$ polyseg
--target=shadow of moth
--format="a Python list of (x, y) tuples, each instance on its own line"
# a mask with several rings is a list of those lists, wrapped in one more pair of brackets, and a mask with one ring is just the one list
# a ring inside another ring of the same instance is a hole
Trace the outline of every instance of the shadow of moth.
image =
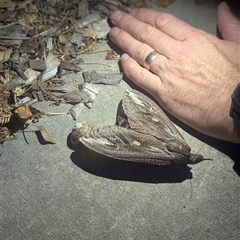
[(123, 93), (122, 104), (122, 112), (118, 110), (116, 125), (108, 126), (97, 128), (87, 124), (83, 124), (78, 128), (74, 128), (71, 134), (71, 141), (74, 145), (78, 145), (80, 142), (90, 149), (104, 155), (109, 157), (127, 161), (146, 163), (158, 165), (167, 165), (172, 163), (185, 164), (194, 164), (205, 160), (202, 155), (196, 154), (191, 154), (191, 149), (175, 126), (159, 106), (147, 96), (133, 89), (129, 90), (128, 89)]

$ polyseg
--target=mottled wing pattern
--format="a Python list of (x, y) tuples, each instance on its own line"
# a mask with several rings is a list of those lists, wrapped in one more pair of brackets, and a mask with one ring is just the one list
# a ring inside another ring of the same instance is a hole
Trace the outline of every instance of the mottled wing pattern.
[(137, 162), (147, 163), (161, 165), (165, 165), (169, 164), (177, 158), (187, 158), (180, 153), (174, 152), (169, 144), (161, 141), (150, 135), (135, 132), (130, 129), (128, 129), (114, 125), (115, 126), (107, 126), (100, 128), (95, 129), (80, 138), (80, 141), (87, 147), (97, 152), (110, 157), (122, 160)]
[(180, 133), (164, 112), (155, 102), (145, 95), (133, 89), (129, 90), (127, 89), (123, 95), (123, 107), (124, 111), (128, 118), (129, 123), (132, 129), (138, 131), (137, 127), (135, 128), (136, 123), (147, 132), (151, 135), (159, 139), (165, 140), (166, 139), (177, 139), (183, 144), (187, 145), (187, 144)]
[(124, 112), (128, 121), (130, 128), (115, 125), (113, 126), (107, 126), (95, 129), (86, 125), (84, 125), (79, 129), (72, 133), (72, 143), (82, 142), (87, 147), (101, 154), (114, 158), (122, 160), (162, 165), (166, 165), (174, 162), (179, 163), (196, 163), (204, 160), (202, 156), (191, 154), (190, 148), (174, 125), (158, 105), (149, 98), (142, 94), (134, 90), (126, 90), (123, 95), (123, 99), (122, 103)]

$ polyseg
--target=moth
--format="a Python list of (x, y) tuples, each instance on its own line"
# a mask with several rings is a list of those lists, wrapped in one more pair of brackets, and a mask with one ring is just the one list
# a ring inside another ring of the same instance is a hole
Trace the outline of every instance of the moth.
[(189, 146), (175, 126), (164, 112), (155, 102), (145, 95), (138, 91), (132, 89), (128, 89), (123, 93), (123, 97), (121, 103), (122, 111), (118, 111), (117, 116), (116, 125), (108, 126), (97, 128), (87, 124), (82, 124), (79, 128), (74, 128), (71, 134), (71, 141), (76, 147), (80, 143), (84, 144), (87, 148), (109, 157), (127, 161), (138, 162), (159, 165), (166, 165), (174, 163), (183, 164), (194, 164), (205, 160), (201, 154), (192, 154)]

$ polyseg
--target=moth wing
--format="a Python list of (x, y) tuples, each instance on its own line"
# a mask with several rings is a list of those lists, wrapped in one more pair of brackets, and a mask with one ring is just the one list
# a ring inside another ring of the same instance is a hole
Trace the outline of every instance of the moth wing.
[(175, 152), (166, 143), (161, 141), (150, 135), (141, 133), (135, 132), (130, 129), (128, 129), (114, 125), (95, 129), (83, 136), (78, 139), (84, 144), (84, 145), (92, 150), (104, 155), (114, 158), (127, 161), (147, 163), (159, 165), (165, 165), (169, 164), (177, 158), (186, 160), (190, 157), (190, 152), (186, 148), (186, 156)]
[(130, 89), (132, 90), (126, 89), (123, 95), (123, 101), (122, 103), (124, 111), (128, 118), (129, 123), (132, 129), (138, 132), (140, 127), (142, 132), (146, 132), (155, 137), (159, 139), (177, 139), (183, 144), (187, 146), (187, 144), (180, 133), (168, 117), (164, 112), (155, 102), (145, 95), (136, 90)]

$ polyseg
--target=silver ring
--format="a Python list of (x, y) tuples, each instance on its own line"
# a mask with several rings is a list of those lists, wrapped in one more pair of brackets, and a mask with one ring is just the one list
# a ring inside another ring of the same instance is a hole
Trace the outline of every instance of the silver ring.
[(156, 58), (156, 56), (160, 55), (160, 53), (156, 51), (151, 52), (146, 58), (145, 58), (143, 66), (148, 70), (150, 69), (150, 65), (155, 58)]

